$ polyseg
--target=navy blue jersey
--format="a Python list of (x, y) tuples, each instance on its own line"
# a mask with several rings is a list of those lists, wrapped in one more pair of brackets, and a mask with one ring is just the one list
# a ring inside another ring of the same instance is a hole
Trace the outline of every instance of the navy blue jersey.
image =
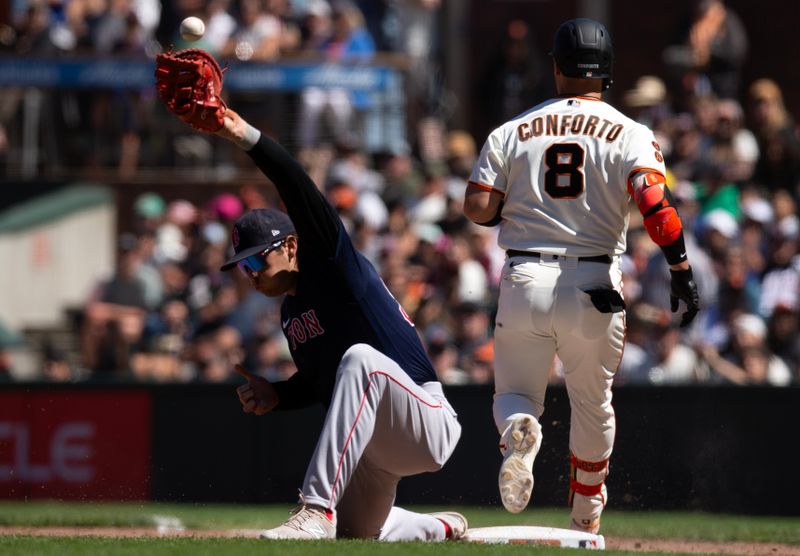
[(393, 359), (418, 384), (438, 380), (412, 322), (396, 299), (391, 295), (371, 263), (357, 251), (337, 214), (299, 164), (278, 144), (262, 134), (262, 138), (249, 152), (256, 163), (275, 185), (295, 226), (299, 238), (298, 245), (299, 278), (295, 294), (285, 296), (281, 309), (281, 325), (288, 342), (298, 372), (287, 381), (275, 384), (280, 400), (278, 409), (296, 408), (319, 402), (327, 406), (331, 399), (336, 372), (344, 354), (353, 344), (366, 343)]

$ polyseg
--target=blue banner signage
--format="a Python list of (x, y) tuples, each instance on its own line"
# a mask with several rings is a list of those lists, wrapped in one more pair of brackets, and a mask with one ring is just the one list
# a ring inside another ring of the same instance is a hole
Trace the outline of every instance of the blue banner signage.
[[(225, 87), (232, 91), (297, 91), (313, 86), (328, 88), (343, 88), (354, 91), (387, 92), (401, 85), (400, 73), (393, 68), (363, 65), (343, 65), (323, 63), (277, 64), (235, 62), (230, 64), (224, 79)], [(155, 63), (150, 60), (100, 59), (66, 59), (62, 60), (38, 59), (0, 58), (0, 86), (23, 86), (69, 88), (144, 89), (154, 86)]]

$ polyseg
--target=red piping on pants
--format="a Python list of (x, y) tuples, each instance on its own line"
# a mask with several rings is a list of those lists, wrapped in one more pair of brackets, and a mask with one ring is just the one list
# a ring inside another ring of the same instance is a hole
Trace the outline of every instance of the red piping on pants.
[(441, 409), (443, 404), (434, 405), (424, 401), (389, 374), (383, 371), (374, 371), (367, 374), (370, 378), (363, 394), (359, 409), (353, 424), (350, 430), (341, 455), (337, 467), (336, 477), (331, 485), (331, 500), (329, 504), (329, 509), (332, 509), (336, 486), (339, 479), (344, 458), (350, 443), (353, 433), (362, 413), (366, 400), (367, 394), (374, 381), (374, 375), (383, 375), (396, 384), (405, 390), (415, 399), (427, 406), (436, 409)]

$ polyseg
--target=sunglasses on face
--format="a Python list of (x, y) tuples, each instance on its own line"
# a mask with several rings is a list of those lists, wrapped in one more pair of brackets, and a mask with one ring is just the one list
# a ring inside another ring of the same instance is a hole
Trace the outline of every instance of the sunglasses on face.
[(237, 265), (240, 271), (246, 276), (257, 273), (264, 269), (266, 266), (266, 258), (269, 254), (271, 252), (279, 248), (285, 243), (286, 239), (285, 238), (269, 246), (263, 251), (247, 257), (237, 262)]

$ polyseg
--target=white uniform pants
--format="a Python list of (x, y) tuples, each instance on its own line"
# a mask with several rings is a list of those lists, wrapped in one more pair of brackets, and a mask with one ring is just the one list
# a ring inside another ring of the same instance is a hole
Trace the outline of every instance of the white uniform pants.
[(544, 255), (541, 260), (528, 257), (510, 257), (503, 268), (495, 333), (495, 394), (493, 411), (497, 428), (501, 434), (509, 424), (509, 417), (517, 413), (529, 414), (539, 419), (543, 412), (549, 370), (556, 354), (563, 363), (564, 375), (571, 406), (571, 418), (569, 448), (574, 455), (583, 461), (598, 462), (606, 459), (611, 455), (615, 431), (615, 423), (611, 389), (613, 378), (622, 356), (625, 333), (624, 311), (615, 313), (601, 313), (593, 304), (586, 290), (611, 287), (621, 293), (621, 274), (618, 257), (610, 264), (582, 261), (574, 257), (555, 257)]
[(461, 428), (455, 412), (445, 398), (439, 381), (417, 386), (393, 360), (366, 344), (357, 344), (346, 352), (339, 366), (331, 404), (302, 488), (306, 502), (337, 510), (337, 536), (389, 540), (440, 540), (444, 538), (444, 527), (438, 519), (393, 507), (397, 484), (402, 477), (439, 470), (450, 457), (460, 436)]

